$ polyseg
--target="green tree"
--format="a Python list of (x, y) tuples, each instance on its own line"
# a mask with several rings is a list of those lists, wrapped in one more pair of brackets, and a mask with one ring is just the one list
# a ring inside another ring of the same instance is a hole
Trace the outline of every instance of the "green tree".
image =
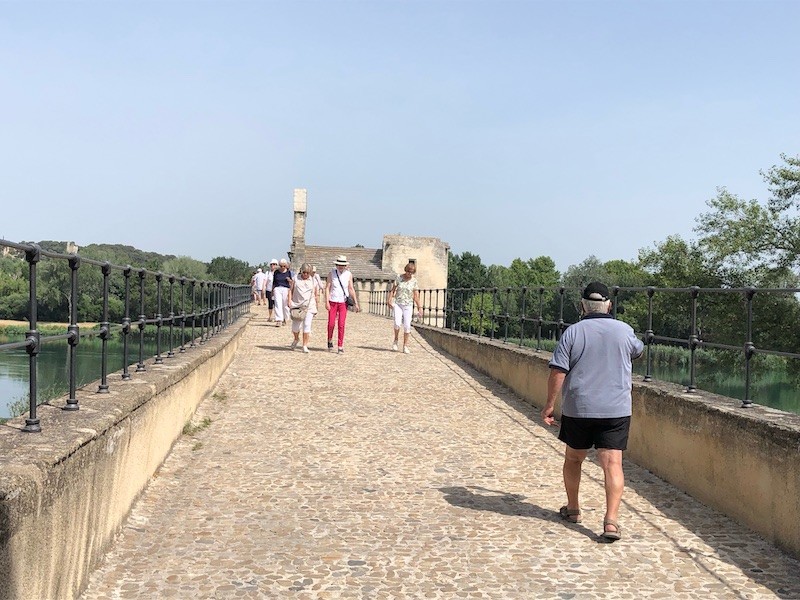
[(448, 288), (476, 288), (489, 287), (488, 270), (486, 266), (481, 262), (480, 256), (469, 252), (465, 252), (460, 255), (449, 253), (448, 262)]
[(231, 257), (214, 257), (207, 267), (208, 275), (212, 280), (221, 281), (234, 284), (239, 283), (249, 283), (254, 268), (244, 261)]
[(200, 261), (187, 256), (178, 256), (178, 257), (167, 260), (162, 264), (161, 269), (165, 276), (169, 275), (173, 275), (177, 277), (185, 277), (189, 279), (205, 280), (208, 279), (207, 265)]
[(700, 245), (713, 262), (722, 266), (721, 271), (731, 285), (769, 285), (792, 278), (800, 266), (800, 156), (789, 157), (782, 153), (783, 164), (776, 165), (761, 174), (768, 186), (770, 196), (763, 204), (755, 199), (743, 200), (723, 187), (718, 188), (717, 196), (706, 204), (711, 210), (698, 217), (695, 230), (699, 235)]
[(28, 306), (28, 290), (27, 263), (17, 257), (0, 257), (0, 318), (6, 319), (21, 320), (27, 318)]
[(499, 308), (495, 302), (493, 294), (489, 292), (481, 292), (470, 297), (466, 302), (464, 306), (465, 315), (462, 321), (462, 330), (469, 331), (474, 334), (484, 336), (488, 336), (498, 331), (499, 327), (498, 321), (493, 316)]

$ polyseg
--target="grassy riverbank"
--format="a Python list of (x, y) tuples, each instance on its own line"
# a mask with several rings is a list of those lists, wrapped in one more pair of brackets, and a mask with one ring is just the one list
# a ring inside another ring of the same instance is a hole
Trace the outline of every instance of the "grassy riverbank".
[[(0, 336), (13, 336), (26, 334), (30, 327), (28, 321), (6, 320), (0, 319)], [(70, 323), (38, 322), (37, 329), (42, 335), (51, 335), (65, 333)], [(80, 328), (87, 331), (99, 326), (96, 322), (86, 322), (78, 324)]]

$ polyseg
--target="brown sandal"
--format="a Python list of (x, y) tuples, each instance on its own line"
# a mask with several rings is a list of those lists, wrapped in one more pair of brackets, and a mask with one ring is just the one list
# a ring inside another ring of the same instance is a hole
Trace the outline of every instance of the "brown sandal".
[[(603, 526), (604, 530), (601, 536), (608, 540), (615, 541), (621, 539), (621, 528), (617, 521), (606, 519), (603, 522)], [(606, 529), (609, 525), (615, 529), (613, 531), (609, 531)]]
[(572, 523), (580, 523), (582, 519), (580, 509), (569, 509), (566, 505), (559, 508), (559, 514), (562, 519)]

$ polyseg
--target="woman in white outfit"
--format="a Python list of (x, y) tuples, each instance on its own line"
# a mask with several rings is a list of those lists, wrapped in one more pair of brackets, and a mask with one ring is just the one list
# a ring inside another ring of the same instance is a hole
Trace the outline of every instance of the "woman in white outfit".
[(304, 353), (309, 353), (308, 345), (313, 319), (317, 312), (318, 295), (320, 289), (312, 275), (312, 269), (310, 264), (302, 263), (299, 277), (292, 280), (289, 293), (289, 308), (302, 307), (307, 307), (305, 318), (301, 321), (292, 320), (292, 331), (294, 338), (291, 344), (292, 350), (298, 345), (300, 332), (302, 328), (302, 349)]
[(410, 353), (408, 342), (411, 330), (411, 324), (414, 305), (417, 309), (417, 316), (421, 316), (421, 310), (418, 286), (415, 276), (416, 270), (416, 264), (410, 261), (406, 266), (403, 274), (398, 276), (388, 295), (387, 304), (393, 310), (394, 324), (394, 338), (392, 349), (397, 352), (400, 327), (403, 327), (404, 333), (403, 352), (406, 354)]
[(287, 260), (282, 258), (279, 262), (279, 268), (273, 274), (273, 296), (275, 304), (275, 319), (278, 326), (284, 325), (289, 319), (288, 308), (289, 289), (293, 278), (293, 274), (289, 269), (289, 265)]

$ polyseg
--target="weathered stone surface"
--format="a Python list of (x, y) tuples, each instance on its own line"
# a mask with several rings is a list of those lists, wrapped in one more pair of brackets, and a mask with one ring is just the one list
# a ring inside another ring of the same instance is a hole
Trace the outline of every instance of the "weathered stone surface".
[(350, 313), (344, 355), (325, 352), (324, 318), (316, 319), (310, 354), (289, 351), (290, 329), (268, 325), (263, 307), (258, 307), (234, 361), (219, 382), (215, 395), (202, 404), (194, 420), (211, 419), (210, 427), (182, 438), (135, 507), (115, 547), (92, 577), (84, 598), (170, 597), (175, 598), (466, 598), (470, 599), (591, 598), (800, 598), (800, 564), (726, 517), (711, 510), (642, 469), (626, 462), (626, 488), (621, 515), (625, 538), (611, 545), (599, 541), (604, 501), (601, 469), (587, 462), (582, 483), (583, 524), (566, 526), (556, 515), (564, 500), (561, 478), (562, 444), (539, 421), (535, 410), (489, 379), (437, 352), (415, 334), (410, 355), (391, 352), (391, 325), (387, 319)]

